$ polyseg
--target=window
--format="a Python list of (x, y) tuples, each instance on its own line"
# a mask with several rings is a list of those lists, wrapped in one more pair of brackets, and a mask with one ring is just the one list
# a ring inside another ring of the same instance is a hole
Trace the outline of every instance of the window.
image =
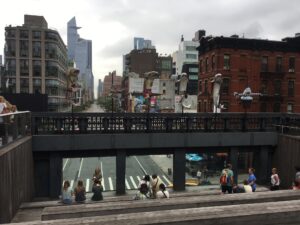
[(229, 70), (230, 68), (230, 55), (228, 54), (224, 54), (224, 65), (223, 69), (225, 70)]
[(162, 60), (161, 62), (161, 66), (163, 70), (170, 70), (172, 67), (172, 61), (170, 60)]
[(28, 57), (28, 41), (26, 40), (20, 40), (20, 57)]
[(229, 82), (230, 82), (229, 78), (225, 78), (223, 79), (222, 88), (222, 94), (228, 95), (229, 93)]
[(167, 94), (166, 93), (166, 90), (163, 90), (163, 95)]
[(203, 108), (204, 112), (207, 112), (207, 102), (205, 100), (204, 103)]
[(32, 31), (32, 35), (33, 39), (41, 39), (41, 32), (39, 31)]
[(16, 60), (14, 59), (7, 59), (5, 64), (6, 70), (7, 75), (14, 75), (15, 77), (16, 73)]
[(198, 75), (189, 75), (189, 80), (198, 80)]
[(199, 63), (199, 72), (202, 73), (202, 60), (200, 60)]
[(215, 63), (216, 65), (215, 60), (215, 55), (212, 55), (212, 60), (211, 58), (212, 62), (212, 70), (216, 69), (215, 68)]
[(41, 76), (41, 62), (36, 60), (34, 60), (33, 63), (32, 67), (33, 65), (33, 76)]
[(27, 40), (28, 36), (28, 30), (20, 30), (20, 38), (26, 38)]
[(207, 57), (205, 60), (205, 72), (208, 72), (209, 60)]
[(202, 102), (200, 100), (198, 103), (198, 112), (201, 112), (201, 108)]
[(15, 38), (16, 34), (16, 30), (14, 29), (8, 29), (5, 34), (7, 38)]
[(195, 54), (186, 54), (186, 58), (189, 59), (197, 59), (197, 55)]
[(202, 81), (200, 79), (199, 84), (199, 94), (203, 93), (202, 92)]
[(27, 78), (23, 78), (21, 79), (20, 80), (20, 92), (23, 93), (29, 93), (29, 80)]
[(207, 94), (208, 92), (208, 80), (205, 80), (204, 83), (204, 93)]
[(40, 93), (41, 91), (41, 79), (33, 79), (33, 90), (36, 94), (37, 92)]
[(288, 95), (289, 97), (293, 97), (294, 95), (294, 81), (293, 80), (289, 80), (288, 83)]
[(5, 55), (8, 56), (12, 56), (12, 57), (16, 56), (16, 44), (15, 40), (8, 40), (6, 41), (5, 50)]
[(268, 81), (267, 80), (263, 80), (261, 83), (261, 88), (260, 92), (265, 95), (269, 94), (268, 93), (268, 88), (267, 90), (268, 85)]
[(288, 72), (292, 72), (291, 73), (295, 72), (295, 57), (290, 57), (289, 60), (289, 68)]
[(20, 60), (20, 75), (23, 76), (28, 76), (29, 74), (29, 65), (28, 60)]
[(274, 85), (274, 94), (276, 95), (280, 95), (281, 93), (281, 80), (275, 80)]
[(33, 41), (32, 44), (32, 53), (33, 57), (41, 57), (41, 42), (35, 41)]
[(293, 113), (293, 104), (292, 103), (288, 103), (287, 106), (287, 112), (289, 113)]
[(196, 51), (196, 46), (186, 46), (186, 51)]
[(282, 72), (282, 57), (277, 57), (276, 60), (276, 72)]
[(280, 112), (280, 106), (281, 108), (280, 102), (275, 102), (273, 106), (273, 112)]
[(189, 70), (189, 72), (194, 73), (198, 73), (198, 68), (190, 67)]
[(240, 72), (247, 72), (247, 60), (246, 55), (242, 54), (241, 56), (240, 54)]
[(261, 60), (261, 72), (268, 72), (268, 57), (267, 56), (263, 56)]
[(167, 86), (166, 85), (165, 81), (164, 83), (163, 81), (163, 87)]

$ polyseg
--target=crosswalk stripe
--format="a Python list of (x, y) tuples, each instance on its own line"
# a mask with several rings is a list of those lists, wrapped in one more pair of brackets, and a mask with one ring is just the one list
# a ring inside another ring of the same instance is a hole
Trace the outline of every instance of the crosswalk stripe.
[(168, 178), (164, 175), (163, 176), (163, 177), (168, 184), (169, 185), (171, 185), (172, 184)]
[(126, 188), (129, 190), (130, 188), (129, 184), (126, 178), (125, 179)]
[(135, 189), (137, 189), (137, 186), (132, 176), (130, 176), (130, 179)]
[(70, 185), (71, 190), (72, 189), (74, 182), (74, 180), (71, 180)]
[(164, 181), (163, 181), (160, 176), (156, 176), (160, 179), (158, 180), (161, 180), (162, 183), (166, 186)]
[(89, 192), (90, 179), (88, 179), (90, 178), (86, 179), (86, 192)]
[(111, 177), (107, 178), (109, 179), (109, 182), (110, 190), (113, 190), (113, 185)]
[(141, 179), (138, 175), (137, 178), (139, 183), (141, 180)]

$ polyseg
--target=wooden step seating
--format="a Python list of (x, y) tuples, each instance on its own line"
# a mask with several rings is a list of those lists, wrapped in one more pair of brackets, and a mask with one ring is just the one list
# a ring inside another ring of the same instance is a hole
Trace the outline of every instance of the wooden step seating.
[(88, 217), (121, 214), (126, 214), (140, 212), (155, 212), (174, 209), (183, 209), (216, 206), (234, 205), (243, 204), (267, 202), (274, 202), (300, 199), (300, 192), (291, 190), (289, 191), (264, 192), (245, 194), (234, 194), (203, 196), (192, 196), (167, 199), (151, 199), (135, 201), (111, 202), (88, 204), (80, 204), (63, 207), (58, 206), (54, 207), (45, 207), (42, 213), (42, 220), (50, 220), (68, 218), (73, 218)]
[[(268, 202), (250, 204), (218, 206), (210, 207), (201, 207), (185, 209), (179, 209), (147, 212), (141, 213), (140, 212), (125, 214), (90, 217), (84, 217), (72, 219), (64, 219), (45, 221), (39, 221), (22, 223), (22, 225), (36, 225), (40, 224), (47, 225), (57, 225), (55, 224), (70, 225), (84, 224), (93, 225), (120, 225), (155, 224), (169, 224), (184, 225), (188, 224), (193, 225), (203, 224), (208, 225), (217, 225), (215, 224), (230, 225), (234, 224), (237, 225), (243, 224), (256, 225), (296, 225), (300, 224), (300, 200), (294, 200), (290, 201)], [(11, 224), (12, 225), (16, 225), (19, 223)], [(238, 194), (241, 196), (245, 194)]]

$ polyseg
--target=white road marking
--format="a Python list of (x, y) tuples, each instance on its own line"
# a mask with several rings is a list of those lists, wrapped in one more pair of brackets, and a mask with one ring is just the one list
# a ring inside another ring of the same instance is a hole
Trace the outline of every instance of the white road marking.
[(130, 188), (129, 184), (126, 178), (125, 179), (126, 188), (129, 190)]
[(110, 190), (114, 190), (113, 186), (112, 179), (111, 177), (108, 178), (109, 182)]
[(137, 178), (140, 183), (141, 179), (138, 175), (137, 177)]
[(173, 184), (172, 183), (164, 174), (163, 177), (166, 181), (168, 184), (169, 185)]
[(135, 189), (137, 189), (137, 186), (132, 176), (130, 176), (130, 179)]
[(104, 173), (103, 168), (102, 161), (100, 162), (102, 177), (102, 181), (103, 191), (105, 191), (104, 178)]
[(147, 172), (139, 161), (136, 156), (134, 156), (136, 160), (141, 168), (143, 170), (144, 174), (149, 174)]
[(64, 171), (67, 164), (69, 160), (69, 159), (68, 157), (63, 167), (63, 171)]
[(82, 167), (83, 161), (85, 159), (81, 158), (81, 161), (78, 174), (78, 179), (80, 176)]
[(86, 192), (89, 192), (90, 179), (88, 179), (90, 178), (86, 179)]
[(158, 180), (162, 180), (160, 181), (166, 186), (164, 182), (163, 181), (160, 176), (156, 176), (160, 179)]
[(74, 180), (71, 180), (70, 185), (71, 190), (72, 189), (74, 182)]

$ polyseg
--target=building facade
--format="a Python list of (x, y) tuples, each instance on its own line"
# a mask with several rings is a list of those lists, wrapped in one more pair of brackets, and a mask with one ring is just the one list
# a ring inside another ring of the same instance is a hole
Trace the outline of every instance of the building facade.
[(122, 77), (117, 75), (116, 76), (116, 71), (112, 71), (114, 72), (110, 72), (108, 76), (107, 74), (104, 78), (103, 85), (103, 90), (102, 95), (105, 96), (109, 96), (112, 92), (119, 93), (121, 92)]
[(103, 92), (103, 83), (101, 79), (99, 79), (98, 82), (98, 89), (97, 98), (100, 98), (102, 96)]
[(76, 20), (75, 16), (67, 23), (68, 55), (68, 59), (75, 62), (77, 68), (80, 70), (79, 79), (83, 90), (84, 96), (82, 96), (84, 103), (86, 102), (93, 101), (94, 97), (94, 78), (92, 70), (92, 42), (93, 41), (81, 38), (80, 37), (77, 31), (81, 27), (77, 27)]
[[(272, 41), (268, 40), (239, 38), (235, 35), (231, 37), (206, 37), (201, 39), (199, 48), (199, 81), (198, 112), (212, 112), (212, 85), (211, 80), (215, 74), (220, 73), (224, 76), (220, 95), (220, 103), (226, 108), (221, 111), (236, 112), (244, 112), (245, 110), (253, 112), (300, 112), (300, 39), (299, 35), (291, 38), (286, 38), (281, 41)], [(250, 87), (253, 92), (261, 93), (261, 96), (255, 96), (250, 106), (243, 104), (240, 99), (233, 96), (234, 92), (241, 93), (246, 87)]]
[(49, 111), (65, 111), (69, 109), (70, 103), (66, 98), (66, 93), (67, 83), (66, 74), (68, 66), (67, 49), (62, 39), (57, 31), (48, 28), (47, 22), (42, 16), (24, 15), (24, 25), (14, 27), (8, 25), (5, 29), (5, 79), (8, 84), (6, 92), (15, 93), (37, 93), (48, 94), (48, 107)]
[(153, 49), (156, 47), (152, 45), (152, 41), (151, 40), (147, 40), (143, 38), (139, 37), (134, 37), (134, 48), (135, 50), (148, 49)]

